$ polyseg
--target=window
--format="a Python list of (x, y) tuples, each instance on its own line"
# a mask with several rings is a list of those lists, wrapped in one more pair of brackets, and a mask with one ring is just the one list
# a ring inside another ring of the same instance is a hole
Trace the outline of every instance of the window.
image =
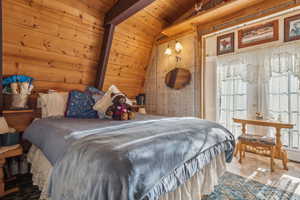
[(282, 132), (282, 141), (283, 145), (291, 149), (300, 149), (300, 130), (299, 126), (300, 122), (300, 94), (298, 86), (299, 86), (299, 82), (298, 78), (294, 76), (290, 71), (285, 73), (273, 73), (272, 77), (269, 84), (269, 115), (275, 119), (279, 119), (285, 122), (287, 122), (297, 125), (293, 130), (289, 130), (283, 129)]
[[(217, 111), (218, 121), (227, 128), (232, 131), (236, 137), (241, 134), (241, 127), (233, 122), (232, 118), (255, 118), (256, 112), (262, 112), (265, 118), (272, 119), (288, 123), (296, 124), (293, 130), (282, 129), (282, 143), (288, 149), (293, 149), (299, 151), (300, 156), (300, 62), (300, 44), (289, 44), (280, 47), (274, 48), (256, 49), (252, 51), (232, 55), (217, 57), (217, 79), (218, 83), (217, 96)], [(268, 130), (261, 128), (251, 127), (250, 133), (254, 130), (258, 133), (275, 135), (275, 130)]]

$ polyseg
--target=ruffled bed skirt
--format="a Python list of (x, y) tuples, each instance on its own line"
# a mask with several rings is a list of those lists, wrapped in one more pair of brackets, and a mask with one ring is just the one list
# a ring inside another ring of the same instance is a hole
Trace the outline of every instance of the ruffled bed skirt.
[[(166, 194), (159, 198), (159, 200), (201, 200), (202, 195), (208, 195), (214, 191), (214, 187), (218, 184), (218, 179), (224, 174), (226, 170), (225, 153), (222, 153), (214, 159), (199, 172), (188, 181), (184, 184), (177, 188), (174, 192), (170, 192)], [(49, 180), (51, 173), (53, 167), (44, 155), (38, 148), (33, 145), (30, 150), (28, 156), (28, 161), (32, 164), (31, 171), (33, 175), (33, 181), (34, 185), (37, 185), (42, 192), (41, 195), (40, 200), (49, 200), (47, 193)]]

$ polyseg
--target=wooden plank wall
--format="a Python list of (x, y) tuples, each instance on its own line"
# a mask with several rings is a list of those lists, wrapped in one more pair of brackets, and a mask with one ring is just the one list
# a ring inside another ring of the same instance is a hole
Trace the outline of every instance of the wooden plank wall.
[[(105, 13), (114, 5), (117, 0), (2, 0), (3, 4), (4, 52), (3, 59), (4, 69), (4, 75), (22, 74), (31, 76), (36, 80), (34, 84), (37, 90), (57, 89), (62, 90), (83, 89), (88, 85), (94, 85), (95, 81), (103, 35), (103, 22)], [(155, 36), (159, 34), (163, 27), (189, 9), (192, 4), (191, 0), (158, 0), (117, 27), (104, 85), (104, 90), (114, 83), (130, 97), (134, 97), (143, 90), (145, 74)]]
[(134, 97), (141, 92), (144, 84), (145, 74), (152, 48), (153, 43), (156, 35), (160, 32), (162, 25), (161, 21), (153, 17), (146, 12), (143, 11), (130, 18), (121, 24), (117, 26), (113, 42), (109, 61), (104, 84), (104, 89), (107, 89), (111, 84), (115, 84), (130, 97)]
[[(197, 42), (197, 38), (196, 34), (191, 34), (178, 39), (178, 41), (182, 43), (183, 47), (183, 51), (179, 54), (174, 53), (175, 40), (171, 41), (168, 43), (162, 44), (155, 48), (152, 53), (150, 65), (147, 71), (145, 86), (146, 96), (146, 108), (148, 113), (166, 116), (176, 116), (180, 117), (187, 116), (199, 116), (199, 102), (198, 95), (200, 91), (200, 85), (198, 81), (200, 79), (197, 61), (197, 53), (196, 48)], [(165, 81), (165, 77), (168, 72), (176, 67), (178, 67), (186, 69), (190, 71), (192, 75), (191, 83), (184, 88), (179, 90), (172, 89), (166, 86)], [(173, 54), (170, 56), (165, 55), (164, 52), (168, 45), (173, 49)], [(176, 64), (176, 56), (181, 57), (181, 61)]]
[(3, 57), (4, 69), (4, 75), (21, 74), (32, 76), (36, 80), (34, 84), (38, 90), (42, 90), (51, 88), (58, 89), (82, 89), (87, 85), (93, 85), (95, 80), (95, 76), (103, 32), (103, 23), (104, 15), (114, 2), (110, 0), (103, 1), (94, 0), (90, 1), (64, 0), (53, 0), (49, 1), (37, 0), (3, 0), (3, 16), (4, 53)]

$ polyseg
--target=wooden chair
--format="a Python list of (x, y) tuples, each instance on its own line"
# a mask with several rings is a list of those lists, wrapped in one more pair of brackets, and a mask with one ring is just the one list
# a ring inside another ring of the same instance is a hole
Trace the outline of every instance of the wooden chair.
[(250, 146), (256, 148), (254, 149), (266, 150), (270, 152), (270, 164), (271, 172), (274, 172), (274, 160), (276, 143), (275, 142), (275, 138), (261, 136), (244, 134), (238, 138), (237, 149), (236, 153), (235, 151), (235, 156), (237, 156), (238, 151), (240, 155), (239, 162), (242, 163), (242, 159), (246, 157), (245, 156), (246, 146)]

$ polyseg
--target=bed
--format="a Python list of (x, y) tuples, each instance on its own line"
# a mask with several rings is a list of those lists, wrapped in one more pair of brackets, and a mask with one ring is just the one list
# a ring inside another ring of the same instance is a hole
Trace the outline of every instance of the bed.
[(226, 162), (230, 162), (233, 154), (235, 141), (233, 136), (227, 129), (216, 123), (195, 118), (167, 118), (144, 115), (138, 115), (137, 120), (131, 121), (119, 121), (91, 119), (48, 118), (34, 121), (32, 125), (25, 131), (24, 138), (30, 141), (33, 145), (29, 153), (28, 158), (31, 163), (34, 183), (39, 186), (42, 191), (41, 199), (47, 199), (49, 195), (52, 200), (86, 199), (121, 200), (200, 200), (201, 196), (210, 194), (218, 183), (218, 179), (226, 170)]

